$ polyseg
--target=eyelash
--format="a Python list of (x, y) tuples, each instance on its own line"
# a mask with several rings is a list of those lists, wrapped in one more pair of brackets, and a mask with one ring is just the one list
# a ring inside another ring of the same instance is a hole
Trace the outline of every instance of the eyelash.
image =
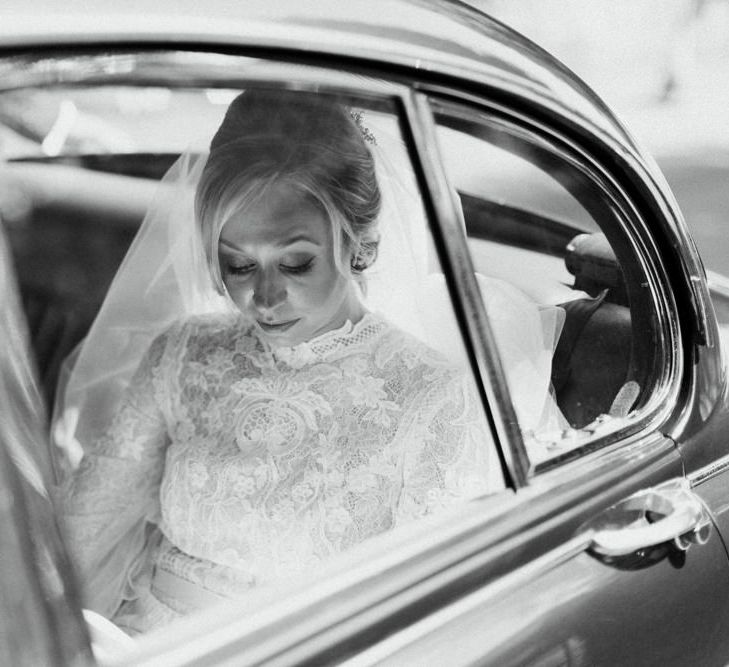
[(237, 265), (226, 264), (225, 270), (228, 275), (241, 276), (247, 275), (249, 273), (253, 271), (254, 265), (236, 266)]
[[(280, 267), (284, 272), (297, 275), (308, 272), (313, 266), (314, 258), (312, 258), (299, 265), (292, 266), (281, 264)], [(245, 276), (251, 273), (255, 268), (255, 264), (241, 266), (237, 266), (229, 263), (226, 266), (226, 274), (237, 276)]]
[(313, 266), (314, 258), (310, 258), (312, 259), (307, 260), (301, 264), (295, 266), (281, 265), (280, 266), (283, 270), (289, 273), (294, 274), (302, 274), (308, 272)]

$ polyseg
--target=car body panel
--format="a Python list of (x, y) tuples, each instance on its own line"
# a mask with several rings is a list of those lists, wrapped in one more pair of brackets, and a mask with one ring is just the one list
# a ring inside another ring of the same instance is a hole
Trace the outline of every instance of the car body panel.
[[(546, 554), (543, 560), (533, 562), (528, 570), (516, 571), (511, 581), (506, 578), (490, 590), (486, 587), (374, 649), (357, 664), (403, 665), (415, 663), (426, 654), (434, 664), (511, 666), (522, 665), (655, 665), (718, 664), (728, 647), (725, 632), (726, 611), (700, 602), (717, 594), (707, 580), (711, 578), (720, 581), (726, 577), (720, 554), (715, 553), (712, 559), (691, 561), (691, 555), (682, 563), (664, 561), (651, 567), (650, 573), (610, 570), (581, 551), (577, 555), (561, 552)], [(678, 575), (696, 594), (686, 604), (686, 595), (674, 585)], [(694, 623), (704, 626), (706, 631), (696, 634)], [(566, 542), (565, 551), (572, 545)]]

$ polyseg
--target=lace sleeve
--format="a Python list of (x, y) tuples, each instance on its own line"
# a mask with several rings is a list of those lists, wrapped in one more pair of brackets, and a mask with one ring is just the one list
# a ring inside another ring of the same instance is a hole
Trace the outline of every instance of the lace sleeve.
[(468, 378), (460, 373), (432, 384), (419, 401), (418, 413), (425, 413), (415, 446), (409, 445), (404, 456), (403, 475), (404, 483), (396, 513), (398, 524), (431, 513), (458, 502), (495, 492), (504, 488), (503, 476), (490, 429), (474, 388)]
[(133, 589), (144, 568), (145, 545), (149, 546), (158, 512), (158, 491), (162, 476), (167, 438), (166, 424), (158, 398), (163, 375), (165, 354), (170, 333), (158, 337), (149, 348), (125, 392), (111, 425), (102, 438), (85, 452), (79, 467), (62, 488), (60, 500), (65, 536), (85, 593), (84, 601), (88, 607), (109, 617), (124, 599), (135, 597)]

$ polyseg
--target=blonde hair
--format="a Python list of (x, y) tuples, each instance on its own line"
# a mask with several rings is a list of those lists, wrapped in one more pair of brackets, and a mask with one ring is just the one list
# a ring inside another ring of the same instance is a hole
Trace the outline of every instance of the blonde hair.
[[(374, 160), (357, 124), (345, 107), (332, 99), (322, 95), (282, 90), (248, 90), (237, 97), (231, 104), (220, 127), (211, 142), (209, 155), (198, 184), (195, 199), (196, 215), (213, 280), (218, 290), (224, 292), (224, 287), (218, 257), (218, 244), (221, 231), (226, 222), (255, 204), (276, 184), (285, 183), (320, 207), (332, 224), (335, 261), (342, 272), (360, 274), (376, 260), (378, 240), (377, 221), (381, 205), (381, 196), (376, 177)], [(343, 268), (337, 250), (346, 246), (351, 254), (350, 266)]]

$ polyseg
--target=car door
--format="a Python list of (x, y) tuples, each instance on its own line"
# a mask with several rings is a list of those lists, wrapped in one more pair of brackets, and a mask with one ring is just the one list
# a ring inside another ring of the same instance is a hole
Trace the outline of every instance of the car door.
[(717, 427), (704, 427), (726, 407), (719, 395), (723, 380), (716, 370), (717, 355), (706, 348), (692, 378), (701, 389), (705, 407), (702, 430), (693, 424), (693, 441), (682, 442), (680, 450), (703, 452), (704, 469), (685, 478), (682, 460), (674, 440), (685, 436), (669, 417), (693, 411), (692, 397), (677, 392), (681, 376), (692, 368), (678, 353), (680, 336), (691, 337), (698, 325), (677, 314), (674, 290), (649, 234), (640, 239), (640, 213), (618, 185), (591, 156), (564, 136), (503, 107), (485, 108), (433, 97), (414, 106), (424, 126), (434, 117), (435, 130), (420, 137), (422, 151), (430, 157), (430, 179), (445, 218), (454, 223), (462, 209), (473, 269), (511, 281), (541, 303), (558, 305), (567, 313), (553, 362), (553, 390), (569, 425), (563, 432), (506, 434), (512, 453), (512, 474), (521, 503), (508, 514), (502, 547), (511, 562), (492, 580), (390, 640), (376, 652), (378, 664), (408, 664), (427, 659), (432, 664), (673, 664), (723, 664), (727, 654), (727, 559), (719, 533), (726, 521), (725, 442), (717, 442)]

